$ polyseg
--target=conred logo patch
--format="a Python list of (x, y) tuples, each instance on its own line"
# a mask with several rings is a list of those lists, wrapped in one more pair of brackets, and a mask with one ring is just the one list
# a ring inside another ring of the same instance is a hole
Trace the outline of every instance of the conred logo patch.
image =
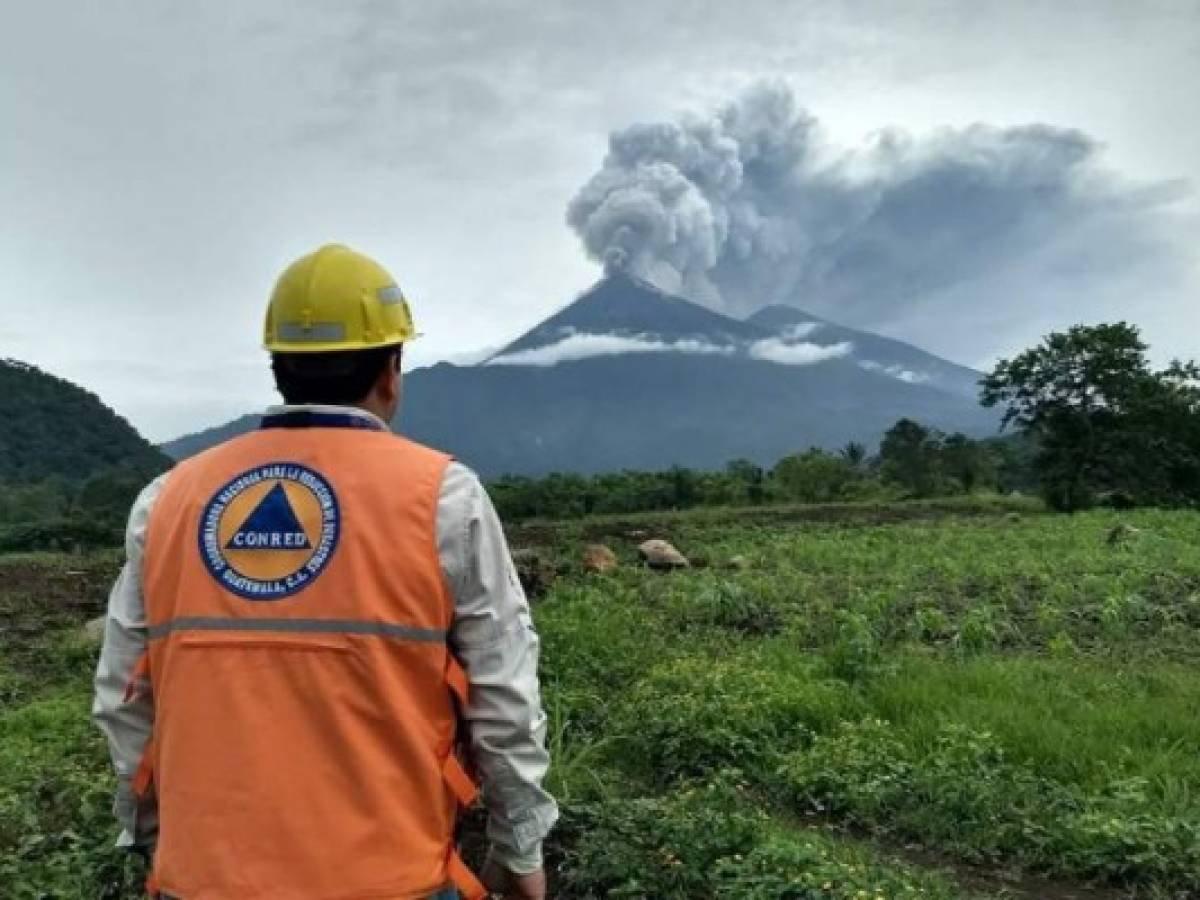
[(335, 552), (340, 532), (340, 516), (337, 498), (327, 480), (316, 471), (296, 463), (280, 462), (263, 465), (243, 472), (224, 485), (206, 505), (201, 518), (199, 536), (200, 553), (208, 570), (226, 589), (248, 600), (278, 600), (295, 594), (317, 578)]

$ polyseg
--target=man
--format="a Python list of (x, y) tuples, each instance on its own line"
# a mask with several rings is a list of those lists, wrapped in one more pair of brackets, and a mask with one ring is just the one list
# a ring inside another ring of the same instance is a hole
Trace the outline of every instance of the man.
[(485, 891), (455, 852), (455, 815), (476, 793), (460, 755), (482, 776), (491, 848), (483, 875), (490, 889), (518, 898), (544, 898), (541, 842), (558, 815), (554, 800), (540, 787), (548, 762), (537, 672), (538, 640), (494, 509), (474, 474), (448, 457), (391, 434), (387, 425), (399, 406), (401, 346), (414, 336), (407, 302), (386, 270), (343, 246), (327, 246), (289, 266), (275, 286), (266, 318), (265, 341), (284, 406), (267, 411), (260, 428), (183, 462), (145, 488), (132, 509), (126, 540), (127, 562), (112, 591), (93, 714), (108, 739), (119, 782), (116, 806), (123, 844), (151, 853), (150, 894), (180, 900), (340, 900), (484, 896)]

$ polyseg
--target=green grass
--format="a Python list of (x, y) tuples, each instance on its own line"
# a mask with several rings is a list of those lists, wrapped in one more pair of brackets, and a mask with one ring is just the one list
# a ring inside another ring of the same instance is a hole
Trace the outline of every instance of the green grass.
[(1173, 664), (1146, 665), (1131, 663), (1114, 666), (1090, 659), (1060, 660), (1017, 655), (1009, 657), (983, 657), (952, 664), (925, 656), (906, 657), (896, 669), (867, 686), (864, 692), (874, 713), (903, 731), (913, 743), (929, 744), (946, 724), (953, 723), (995, 735), (1013, 760), (1041, 774), (1097, 791), (1110, 781), (1125, 777), (1144, 777), (1152, 797), (1169, 813), (1195, 809), (1198, 798), (1181, 789), (1200, 782), (1200, 678), (1193, 669)]
[[(649, 514), (515, 527), (513, 544), (538, 546), (564, 574), (536, 604), (553, 758), (549, 784), (563, 804), (563, 821), (548, 849), (560, 897), (935, 898), (1056, 896), (1057, 885), (1035, 879), (1013, 888), (990, 871), (1108, 886), (1106, 896), (1177, 898), (1200, 895), (1200, 517), (1190, 512), (1089, 513), (1072, 517), (1047, 516), (1032, 503), (973, 499), (963, 502)], [(99, 610), (118, 561), (111, 555), (0, 560), (0, 653), (0, 883), (19, 885), (14, 897), (132, 897), (138, 868), (112, 851), (105, 750), (86, 718), (94, 649), (76, 635), (80, 621)], [(668, 538), (704, 566), (663, 576), (636, 566), (636, 544), (650, 536)], [(605, 577), (583, 573), (579, 560), (585, 541), (609, 542), (624, 565)]]
[(104, 741), (90, 723), (90, 683), (95, 647), (81, 654), (79, 641), (73, 637), (58, 640), (59, 655), (54, 668), (57, 677), (37, 684), (6, 670), (0, 670), (0, 682), (10, 691), (0, 713), (0, 880), (6, 900), (49, 900), (53, 898), (138, 898), (144, 874), (140, 861), (114, 850), (115, 830), (111, 809), (114, 785)]
[[(1194, 666), (1200, 633), (1200, 516), (1186, 512), (1092, 513), (1070, 518), (1008, 511), (998, 516), (897, 517), (895, 522), (723, 522), (705, 513), (639, 521), (632, 533), (609, 529), (624, 560), (644, 533), (667, 536), (708, 567), (664, 576), (629, 567), (608, 577), (575, 576), (553, 589), (536, 610), (554, 695), (568, 722), (557, 741), (605, 772), (604, 791), (625, 796), (670, 797), (690, 784), (736, 766), (774, 823), (793, 817), (875, 835), (885, 843), (917, 844), (946, 861), (1019, 868), (1063, 879), (1104, 881), (1142, 895), (1200, 891), (1200, 676)], [(1119, 522), (1138, 529), (1108, 540)], [(725, 568), (735, 555), (747, 561), (746, 569)]]

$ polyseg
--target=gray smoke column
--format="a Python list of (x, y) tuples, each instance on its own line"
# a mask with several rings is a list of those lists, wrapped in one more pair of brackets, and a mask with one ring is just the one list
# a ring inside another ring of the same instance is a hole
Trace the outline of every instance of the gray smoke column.
[(938, 314), (948, 334), (1057, 305), (1064, 308), (1086, 295), (1101, 306), (1117, 284), (1171, 267), (1161, 236), (1159, 212), (1181, 193), (1178, 183), (1131, 188), (1097, 167), (1098, 144), (1081, 131), (1041, 125), (1005, 128), (977, 125), (915, 138), (896, 130), (879, 133), (861, 148), (835, 148), (822, 141), (817, 122), (782, 84), (760, 84), (709, 116), (688, 116), (673, 122), (634, 125), (612, 134), (604, 164), (570, 202), (567, 218), (592, 257), (725, 312), (743, 314), (770, 303), (789, 303), (857, 325), (891, 324), (901, 334), (917, 309)]

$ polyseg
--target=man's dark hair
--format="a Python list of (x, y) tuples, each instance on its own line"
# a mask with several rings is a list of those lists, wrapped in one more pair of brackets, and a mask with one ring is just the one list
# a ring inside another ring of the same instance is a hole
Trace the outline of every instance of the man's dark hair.
[(381, 373), (401, 355), (400, 346), (390, 346), (376, 349), (317, 353), (272, 353), (272, 368), (277, 388), (287, 404), (351, 405), (360, 402), (368, 393)]

